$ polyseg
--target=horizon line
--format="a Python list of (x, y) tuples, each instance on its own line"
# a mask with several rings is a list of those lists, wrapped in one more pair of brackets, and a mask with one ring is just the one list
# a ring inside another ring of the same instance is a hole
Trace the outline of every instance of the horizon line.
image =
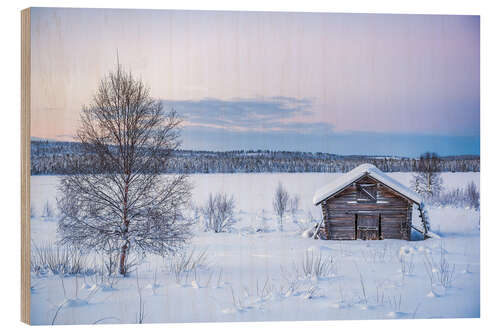
[[(273, 152), (292, 153), (315, 154), (320, 154), (337, 156), (348, 157), (383, 157), (398, 158), (417, 159), (418, 157), (414, 157), (401, 155), (389, 154), (377, 154), (373, 155), (365, 154), (347, 154), (331, 153), (320, 151), (287, 150), (283, 150), (275, 149), (277, 150), (267, 149), (241, 149), (219, 150), (196, 149), (192, 149), (180, 148), (173, 151), (187, 151), (198, 152), (221, 153), (226, 153), (242, 151), (243, 152)], [(47, 142), (70, 143), (81, 144), (81, 142), (76, 141), (72, 141), (53, 139), (44, 138), (36, 137), (30, 137), (30, 142)], [(437, 155), (444, 158), (450, 157), (476, 157), (480, 158), (480, 154), (468, 154), (464, 153), (465, 154)]]

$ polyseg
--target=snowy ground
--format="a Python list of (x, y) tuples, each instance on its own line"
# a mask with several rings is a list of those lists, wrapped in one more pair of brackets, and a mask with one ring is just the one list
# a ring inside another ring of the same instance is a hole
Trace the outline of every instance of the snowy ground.
[[(312, 205), (314, 190), (336, 178), (338, 174), (316, 174), (221, 174), (195, 175), (191, 177), (194, 187), (193, 200), (200, 206), (211, 192), (224, 191), (235, 196), (239, 221), (229, 233), (214, 234), (197, 230), (190, 249), (197, 254), (206, 252), (206, 259), (199, 262), (196, 269), (176, 275), (169, 266), (180, 258), (147, 257), (128, 278), (107, 279), (97, 274), (78, 276), (46, 274), (32, 274), (32, 324), (82, 324), (103, 323), (235, 321), (427, 318), (478, 317), (480, 312), (479, 239), (479, 212), (468, 208), (434, 207), (429, 210), (431, 226), (442, 238), (410, 242), (395, 240), (371, 241), (336, 241), (314, 240), (300, 237), (303, 229), (310, 226), (310, 216), (320, 218), (321, 211)], [(35, 216), (32, 220), (32, 240), (35, 245), (56, 242), (57, 217), (40, 217), (46, 201), (55, 208), (58, 178), (54, 176), (32, 176), (31, 193)], [(272, 195), (280, 180), (291, 194), (300, 194), (300, 209), (296, 224), (288, 216), (284, 232), (279, 232), (272, 210)], [(449, 188), (464, 187), (471, 180), (479, 186), (479, 173), (450, 173), (443, 175), (444, 186)], [(392, 173), (392, 177), (408, 185), (412, 175), (408, 173)], [(99, 258), (88, 258), (89, 262), (97, 265)]]

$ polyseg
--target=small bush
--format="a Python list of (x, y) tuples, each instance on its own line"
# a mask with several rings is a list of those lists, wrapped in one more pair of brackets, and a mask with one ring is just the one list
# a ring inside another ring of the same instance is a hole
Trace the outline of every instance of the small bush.
[(302, 271), (305, 276), (310, 278), (313, 277), (317, 278), (326, 277), (336, 273), (337, 270), (335, 258), (334, 257), (324, 258), (321, 254), (317, 255), (311, 251), (306, 251), (303, 258), (302, 263)]
[(472, 208), (478, 209), (479, 207), (480, 194), (475, 183), (473, 182), (469, 182), (465, 190), (465, 196), (466, 200)]
[(455, 265), (450, 264), (446, 257), (446, 250), (444, 247), (443, 242), (441, 242), (440, 249), (440, 258), (438, 264), (437, 271), (436, 273), (438, 282), (443, 286), (441, 287), (447, 288), (451, 287), (452, 283), (455, 278)]
[(36, 217), (36, 209), (34, 205), (32, 203), (30, 206), (30, 217), (32, 218)]
[(468, 207), (476, 209), (479, 209), (480, 194), (475, 183), (473, 182), (469, 182), (465, 189), (458, 188), (442, 193), (431, 200), (431, 203), (435, 205), (447, 206), (456, 207)]
[(167, 269), (174, 277), (177, 283), (181, 282), (183, 278), (187, 279), (189, 275), (194, 273), (197, 269), (201, 268), (206, 265), (207, 255), (206, 250), (199, 252), (197, 252), (194, 248), (189, 251), (182, 251), (172, 256), (170, 260), (167, 265)]
[(98, 270), (94, 274), (89, 276), (87, 281), (86, 275), (83, 275), (85, 283), (90, 282), (92, 285), (101, 287), (108, 290), (113, 289), (118, 281), (119, 277), (115, 274), (109, 274), (105, 265), (101, 265)]
[(235, 212), (235, 200), (233, 196), (229, 196), (225, 193), (218, 193), (214, 195), (210, 193), (209, 197), (204, 207), (200, 208), (204, 219), (205, 229), (216, 233), (225, 232), (233, 225), (236, 223)]
[(300, 204), (300, 199), (298, 195), (296, 193), (294, 196), (290, 198), (289, 205), (289, 210), (292, 215), (294, 215), (298, 212)]
[(441, 242), (440, 247), (439, 261), (436, 265), (431, 254), (426, 254), (424, 257), (424, 266), (429, 279), (430, 286), (432, 291), (433, 286), (435, 282), (439, 283), (443, 288), (450, 288), (455, 278), (455, 265), (450, 263), (446, 257), (446, 250), (444, 246), (443, 242)]
[(65, 247), (59, 247), (47, 242), (46, 244), (39, 245), (33, 244), (31, 250), (31, 270), (38, 274), (45, 274), (49, 272), (55, 275), (61, 274), (62, 275), (92, 274), (96, 271), (95, 267), (89, 264), (88, 257), (79, 251)]
[(414, 271), (414, 267), (415, 267), (413, 260), (413, 255), (408, 255), (410, 256), (404, 255), (400, 255), (399, 259), (401, 276), (402, 276), (402, 281), (406, 275), (412, 275)]
[(42, 213), (42, 217), (48, 219), (54, 217), (54, 210), (49, 202), (50, 201), (46, 201), (46, 202), (43, 208)]

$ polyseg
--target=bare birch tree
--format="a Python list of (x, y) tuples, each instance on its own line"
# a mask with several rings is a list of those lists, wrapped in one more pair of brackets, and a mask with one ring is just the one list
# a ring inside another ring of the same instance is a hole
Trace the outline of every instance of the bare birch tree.
[(59, 186), (61, 196), (57, 202), (61, 215), (58, 226), (62, 243), (88, 250), (109, 254), (110, 250), (119, 254), (119, 273), (127, 274), (127, 256), (131, 250), (139, 254), (152, 253), (162, 255), (178, 250), (190, 237), (189, 224), (183, 217), (182, 209), (189, 200), (191, 188), (186, 175), (164, 176), (160, 174), (174, 149), (179, 147), (179, 126), (181, 121), (175, 111), (164, 112), (161, 102), (151, 98), (149, 89), (143, 83), (124, 71), (118, 63), (116, 69), (103, 78), (90, 104), (83, 107), (80, 114), (81, 122), (77, 137), (84, 147), (84, 155), (93, 157), (96, 165), (86, 166), (82, 163), (75, 163), (69, 175), (62, 177)]

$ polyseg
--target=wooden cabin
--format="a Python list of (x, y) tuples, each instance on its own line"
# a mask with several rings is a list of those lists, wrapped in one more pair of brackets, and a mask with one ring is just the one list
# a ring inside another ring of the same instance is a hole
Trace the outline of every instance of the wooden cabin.
[(421, 198), (411, 190), (385, 174), (373, 165), (369, 164), (362, 164), (317, 191), (313, 200), (314, 205), (321, 205), (323, 216), (323, 221), (320, 231), (324, 238), (336, 240), (350, 240), (361, 239), (365, 240), (396, 239), (411, 240), (413, 204), (420, 206)]

